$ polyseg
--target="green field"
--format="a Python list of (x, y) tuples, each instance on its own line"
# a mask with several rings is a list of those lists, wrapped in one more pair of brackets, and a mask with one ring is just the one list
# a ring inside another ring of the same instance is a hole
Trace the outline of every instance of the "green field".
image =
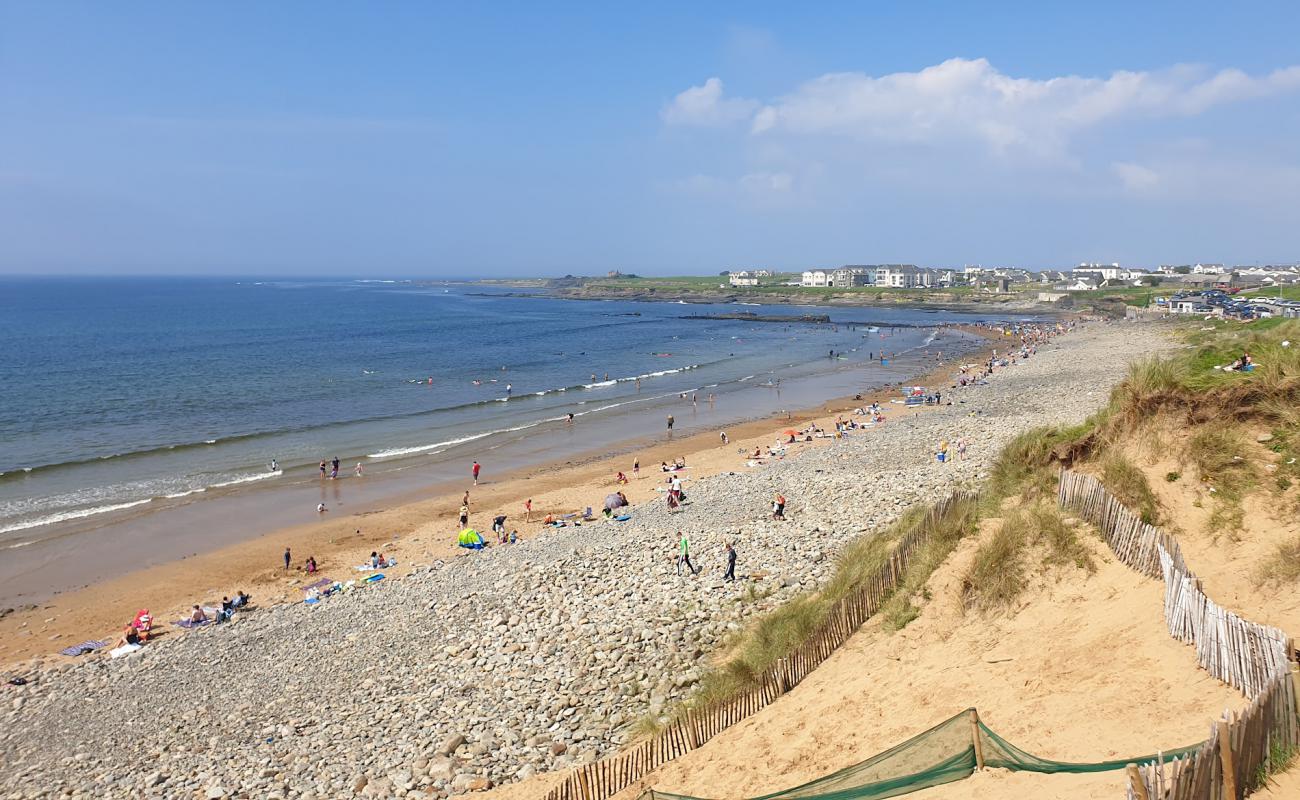
[(1241, 293), (1241, 297), (1255, 297), (1275, 299), (1280, 296), (1283, 299), (1300, 301), (1300, 285), (1282, 287), (1279, 294), (1279, 288), (1268, 288), (1255, 290), (1251, 290)]
[(954, 296), (968, 296), (977, 292), (970, 287), (900, 289), (896, 288), (872, 286), (848, 287), (810, 287), (783, 285), (787, 281), (797, 279), (796, 275), (780, 275), (766, 280), (771, 282), (756, 286), (730, 286), (726, 276), (625, 277), (613, 278), (590, 278), (582, 281), (583, 289), (618, 291), (694, 292), (761, 295), (799, 295), (813, 297), (827, 297), (839, 295), (859, 295), (869, 297), (919, 297), (935, 294)]

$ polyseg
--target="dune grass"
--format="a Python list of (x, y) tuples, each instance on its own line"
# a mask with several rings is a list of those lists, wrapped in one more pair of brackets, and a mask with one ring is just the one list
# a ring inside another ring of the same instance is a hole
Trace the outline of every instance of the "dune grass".
[(1104, 422), (1105, 416), (1100, 413), (1077, 425), (1040, 427), (1019, 434), (1003, 448), (993, 466), (983, 495), (989, 508), (996, 508), (1005, 498), (1017, 496), (1027, 499), (1048, 495), (1055, 491), (1059, 469), (1094, 448), (1097, 430)]
[(1258, 585), (1273, 585), (1290, 583), (1300, 579), (1300, 536), (1290, 540), (1279, 543), (1270, 557), (1255, 570), (1255, 578)]
[(1004, 520), (990, 539), (979, 547), (972, 565), (962, 582), (962, 597), (966, 607), (989, 611), (1008, 606), (1023, 590), (1027, 583), (1025, 552), (1029, 536), (1028, 526), (1024, 514), (1016, 512)]
[(1186, 446), (1186, 457), (1196, 469), (1201, 482), (1212, 491), (1211, 513), (1205, 522), (1206, 531), (1215, 537), (1223, 533), (1235, 539), (1242, 527), (1244, 516), (1243, 501), (1245, 496), (1258, 482), (1251, 446), (1242, 430), (1234, 425), (1207, 425), (1198, 429), (1188, 440)]
[(1144, 473), (1119, 451), (1111, 450), (1101, 459), (1102, 479), (1109, 490), (1118, 500), (1138, 513), (1143, 522), (1154, 525), (1159, 523), (1159, 509), (1156, 497)]
[(1044, 501), (1014, 510), (1005, 517), (991, 538), (978, 548), (974, 561), (962, 581), (962, 598), (967, 608), (990, 611), (1009, 607), (1028, 585), (1030, 573), (1035, 565), (1073, 567), (1092, 573), (1097, 569), (1092, 555), (1079, 539), (1077, 531), (1066, 522), (1054, 504)]

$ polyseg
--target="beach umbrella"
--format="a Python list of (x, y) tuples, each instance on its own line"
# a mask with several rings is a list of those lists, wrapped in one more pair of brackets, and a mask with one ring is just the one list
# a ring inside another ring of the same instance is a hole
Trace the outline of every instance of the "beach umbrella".
[(786, 430), (783, 435), (790, 436), (796, 436), (798, 435), (796, 431), (794, 430)]
[(617, 509), (627, 504), (618, 493), (607, 495), (604, 501), (604, 508), (610, 510)]

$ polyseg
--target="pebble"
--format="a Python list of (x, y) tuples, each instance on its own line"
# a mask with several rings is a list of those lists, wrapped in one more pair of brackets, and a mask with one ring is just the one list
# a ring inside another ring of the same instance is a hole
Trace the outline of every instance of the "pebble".
[[(439, 797), (478, 790), (604, 757), (629, 741), (634, 722), (688, 698), (730, 631), (831, 577), (839, 548), (862, 534), (886, 526), (909, 507), (978, 483), (1002, 445), (1029, 426), (1077, 422), (1097, 408), (1130, 360), (1165, 346), (1160, 338), (1121, 322), (1061, 338), (1026, 361), (997, 373), (987, 385), (943, 391), (955, 404), (913, 415), (887, 404), (888, 423), (751, 470), (738, 459), (734, 472), (686, 482), (689, 503), (670, 516), (662, 500), (636, 505), (631, 521), (560, 529), (522, 542), (432, 564), (406, 577), (321, 602), (267, 607), (240, 616), (240, 624), (159, 639), (131, 658), (110, 660), (94, 654), (70, 664), (23, 671), (28, 681), (0, 733), (0, 796), (13, 797)], [(939, 465), (932, 454), (938, 440), (968, 440), (968, 458)], [(689, 534), (697, 576), (676, 572), (678, 530)], [(789, 498), (786, 523), (770, 520), (770, 499), (778, 489)], [(722, 582), (728, 541), (738, 551), (737, 582)]]

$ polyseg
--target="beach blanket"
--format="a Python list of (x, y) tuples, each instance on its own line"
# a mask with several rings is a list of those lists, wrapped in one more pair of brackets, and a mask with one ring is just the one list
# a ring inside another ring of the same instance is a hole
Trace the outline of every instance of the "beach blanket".
[(61, 654), (69, 656), (79, 656), (107, 646), (108, 643), (104, 641), (90, 640), (65, 648), (59, 651)]
[(377, 567), (372, 566), (368, 563), (355, 566), (353, 570), (361, 572), (372, 571), (396, 566), (398, 562), (395, 560), (388, 560), (385, 564)]
[(140, 650), (144, 646), (137, 644), (130, 644), (128, 643), (109, 651), (111, 658), (115, 659), (120, 657), (125, 656)]
[(385, 575), (382, 573), (376, 573), (365, 578), (360, 582), (369, 584), (374, 583), (381, 581), (385, 579)]
[(333, 583), (333, 580), (329, 578), (323, 578), (307, 586), (302, 587), (302, 591), (307, 592), (320, 589)]
[(629, 514), (625, 514), (614, 517), (615, 520), (621, 522), (630, 520), (633, 516)]
[(200, 622), (194, 622), (187, 618), (175, 622), (172, 624), (186, 629), (190, 629), (203, 626), (212, 623), (215, 617), (219, 612), (218, 608), (204, 607), (203, 610), (208, 618)]

